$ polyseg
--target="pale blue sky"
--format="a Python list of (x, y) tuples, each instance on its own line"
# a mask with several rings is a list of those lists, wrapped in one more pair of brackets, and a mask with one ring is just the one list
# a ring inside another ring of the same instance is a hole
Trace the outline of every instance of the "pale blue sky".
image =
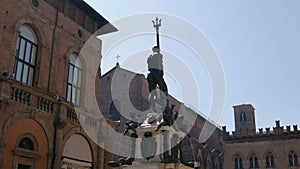
[[(154, 0), (150, 1), (132, 0), (123, 0), (119, 1), (115, 0), (104, 1), (96, 0), (84, 0), (89, 4), (108, 20), (112, 22), (126, 16), (146, 12), (152, 12), (163, 13), (177, 16), (189, 22), (199, 29), (211, 42), (217, 51), (224, 70), (226, 82), (226, 100), (223, 115), (219, 125), (226, 125), (229, 130), (234, 130), (233, 110), (232, 106), (239, 104), (248, 103), (252, 104), (256, 109), (256, 122), (257, 128), (273, 127), (276, 120), (280, 119), (283, 126), (296, 124), (300, 125), (300, 111), (298, 107), (300, 103), (300, 34), (300, 1), (294, 0), (285, 1), (273, 0), (268, 0), (264, 1), (258, 0), (232, 1), (233, 0), (221, 1), (208, 1), (192, 0), (188, 1), (170, 0)], [(203, 112), (208, 111), (210, 97), (205, 101), (201, 98), (206, 105), (204, 109), (199, 109)], [(111, 63), (101, 63), (110, 68), (114, 66), (116, 59), (111, 57)], [(123, 55), (127, 49), (119, 48), (118, 54)], [(145, 44), (149, 46), (149, 51), (152, 45), (146, 37)], [(103, 74), (108, 70), (103, 69)], [(206, 84), (210, 82), (199, 82)], [(119, 61), (122, 63), (122, 56)], [(191, 67), (196, 66), (191, 63)]]

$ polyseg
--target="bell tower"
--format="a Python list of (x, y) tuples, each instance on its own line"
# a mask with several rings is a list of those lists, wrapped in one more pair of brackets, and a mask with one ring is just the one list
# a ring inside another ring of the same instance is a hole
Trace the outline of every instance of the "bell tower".
[(235, 133), (240, 136), (251, 135), (256, 133), (256, 129), (254, 107), (250, 104), (241, 104), (243, 105), (239, 105), (233, 106), (234, 110), (235, 126)]

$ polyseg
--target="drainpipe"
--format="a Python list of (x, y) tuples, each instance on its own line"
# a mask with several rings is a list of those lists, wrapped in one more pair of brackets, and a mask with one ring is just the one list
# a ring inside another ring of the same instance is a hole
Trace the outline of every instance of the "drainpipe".
[[(59, 0), (56, 0), (56, 11), (55, 22), (53, 30), (52, 39), (52, 44), (51, 48), (50, 61), (49, 71), (48, 80), (47, 93), (50, 93), (50, 81), (52, 70), (53, 55), (54, 49), (55, 37), (58, 21), (59, 4)], [(56, 151), (57, 145), (56, 147), (57, 141), (57, 136), (58, 132), (57, 131), (57, 116), (55, 119), (54, 125), (53, 142), (53, 155), (51, 163), (51, 169), (55, 169), (55, 162), (57, 159), (56, 155)], [(56, 112), (57, 114), (61, 112)]]
[(56, 0), (56, 14), (54, 27), (52, 37), (52, 44), (51, 48), (50, 61), (49, 71), (48, 80), (48, 86), (47, 91), (49, 94), (50, 90), (50, 81), (52, 70), (53, 55), (54, 51), (55, 36), (58, 23), (58, 19), (59, 7), (59, 1), (61, 0)]

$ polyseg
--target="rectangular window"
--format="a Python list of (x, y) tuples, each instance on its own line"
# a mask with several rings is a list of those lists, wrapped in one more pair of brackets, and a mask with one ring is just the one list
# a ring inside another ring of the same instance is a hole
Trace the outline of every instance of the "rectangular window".
[(18, 164), (18, 169), (31, 169), (31, 166), (29, 165)]

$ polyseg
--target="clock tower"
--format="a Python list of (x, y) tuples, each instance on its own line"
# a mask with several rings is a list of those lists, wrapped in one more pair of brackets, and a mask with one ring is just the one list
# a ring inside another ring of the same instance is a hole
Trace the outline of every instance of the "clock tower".
[(251, 135), (256, 133), (256, 129), (254, 107), (250, 104), (241, 104), (243, 105), (239, 105), (233, 106), (234, 110), (235, 126), (235, 133), (240, 136)]

